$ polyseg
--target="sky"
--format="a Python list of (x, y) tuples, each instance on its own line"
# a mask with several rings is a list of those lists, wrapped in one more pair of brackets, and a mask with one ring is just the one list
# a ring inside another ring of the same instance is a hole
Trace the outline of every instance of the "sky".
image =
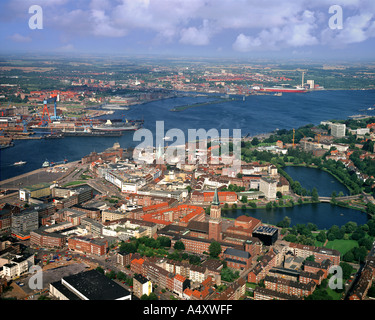
[[(271, 57), (294, 59), (328, 59), (333, 60), (348, 59), (372, 61), (375, 50), (375, 0), (370, 0), (0, 0), (0, 53), (23, 53), (108, 54), (125, 55), (152, 54), (187, 56), (264, 58)], [(29, 10), (36, 4), (42, 11)]]

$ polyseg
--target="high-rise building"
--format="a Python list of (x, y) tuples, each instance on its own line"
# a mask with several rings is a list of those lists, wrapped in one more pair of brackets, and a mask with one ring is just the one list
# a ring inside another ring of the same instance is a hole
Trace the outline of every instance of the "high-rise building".
[(222, 237), (221, 233), (222, 231), (222, 224), (221, 211), (217, 188), (215, 190), (214, 197), (212, 203), (210, 211), (209, 226), (209, 239), (212, 239), (216, 241), (220, 241)]
[(346, 125), (344, 124), (337, 123), (333, 123), (330, 125), (331, 129), (331, 134), (333, 137), (340, 138), (345, 137), (346, 133)]
[(24, 237), (30, 237), (30, 231), (32, 231), (38, 229), (39, 225), (38, 218), (38, 211), (31, 209), (30, 210), (26, 210), (22, 211), (19, 213), (13, 214), (12, 218), (11, 229), (12, 234), (13, 234), (21, 238)]
[(259, 190), (264, 193), (265, 197), (269, 200), (276, 200), (276, 196), (277, 182), (276, 180), (269, 177), (263, 177), (260, 179), (260, 183)]

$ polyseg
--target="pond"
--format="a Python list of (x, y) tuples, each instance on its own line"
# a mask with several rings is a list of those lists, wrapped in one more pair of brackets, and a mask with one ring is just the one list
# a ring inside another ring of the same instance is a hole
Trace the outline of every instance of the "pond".
[(293, 207), (274, 208), (270, 210), (262, 209), (251, 209), (243, 210), (239, 209), (233, 210), (222, 210), (222, 217), (234, 218), (246, 214), (262, 221), (262, 222), (275, 225), (287, 216), (291, 219), (291, 226), (298, 224), (306, 224), (310, 222), (316, 225), (320, 229), (328, 229), (333, 225), (337, 225), (340, 227), (350, 221), (356, 222), (358, 225), (362, 225), (366, 223), (368, 219), (368, 215), (366, 213), (356, 210), (332, 205), (328, 203), (320, 203), (316, 204), (312, 204), (296, 205)]
[(341, 191), (345, 196), (350, 195), (349, 190), (345, 186), (329, 173), (319, 169), (313, 168), (294, 166), (288, 166), (283, 168), (283, 169), (294, 181), (298, 181), (302, 187), (308, 190), (312, 191), (314, 187), (317, 189), (319, 196), (326, 197), (330, 197), (334, 190), (338, 195)]

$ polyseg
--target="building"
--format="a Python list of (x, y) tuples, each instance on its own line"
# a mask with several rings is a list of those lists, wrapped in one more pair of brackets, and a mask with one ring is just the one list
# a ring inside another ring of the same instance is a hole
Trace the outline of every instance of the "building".
[(132, 253), (124, 252), (118, 252), (117, 255), (117, 263), (125, 267), (128, 266), (130, 266), (132, 259)]
[(252, 261), (250, 253), (249, 253), (245, 251), (233, 248), (228, 248), (224, 251), (223, 256), (224, 260), (227, 262), (227, 266), (234, 269), (241, 270), (248, 269), (251, 265)]
[(260, 226), (254, 230), (253, 233), (253, 237), (255, 237), (259, 239), (264, 245), (269, 246), (273, 245), (276, 241), (278, 238), (278, 229), (273, 227), (265, 226)]
[(66, 244), (66, 236), (59, 233), (53, 232), (49, 232), (45, 231), (45, 228), (39, 228), (39, 229), (31, 231), (30, 234), (30, 244), (38, 247), (57, 248), (61, 248), (65, 246)]
[(272, 247), (266, 254), (262, 256), (260, 260), (255, 266), (249, 273), (248, 276), (248, 282), (253, 283), (259, 283), (262, 279), (266, 278), (265, 277), (272, 268), (277, 266), (280, 254), (274, 250)]
[[(13, 212), (20, 212), (20, 209), (17, 207), (7, 204), (6, 203), (0, 212), (0, 234), (9, 232), (11, 230), (12, 216)], [(14, 211), (14, 207), (18, 209), (15, 211)]]
[(106, 254), (108, 247), (108, 242), (105, 240), (99, 238), (95, 239), (92, 239), (80, 236), (75, 236), (68, 239), (68, 246), (70, 250), (72, 250), (89, 254), (93, 254), (95, 255), (102, 256)]
[(29, 209), (31, 210), (25, 210), (18, 213), (13, 214), (12, 218), (11, 231), (15, 236), (22, 240), (25, 240), (30, 238), (30, 231), (32, 231), (38, 229), (39, 225), (38, 212), (35, 210)]
[(263, 192), (263, 193), (268, 200), (276, 200), (277, 186), (277, 180), (267, 177), (262, 177), (260, 180), (259, 191)]
[(305, 259), (313, 255), (316, 262), (321, 263), (327, 259), (331, 261), (333, 265), (339, 265), (340, 263), (340, 252), (336, 250), (323, 247), (318, 247), (299, 244), (294, 243), (290, 243), (289, 248), (295, 256), (303, 257)]
[(136, 297), (141, 298), (143, 294), (149, 296), (152, 291), (152, 285), (151, 281), (139, 274), (137, 274), (133, 279), (133, 292)]
[(190, 288), (190, 280), (186, 278), (179, 274), (178, 274), (174, 276), (174, 282), (173, 291), (179, 295), (181, 298), (183, 295), (183, 293), (186, 288)]
[(88, 232), (93, 236), (95, 237), (99, 237), (103, 235), (102, 234), (103, 225), (99, 222), (91, 218), (85, 217), (86, 218), (81, 218), (81, 225), (85, 227)]
[(238, 280), (228, 286), (226, 290), (215, 299), (213, 300), (238, 300), (243, 296), (245, 295), (246, 289), (246, 283), (244, 279), (243, 278), (239, 278)]
[(299, 297), (303, 297), (308, 296), (312, 294), (316, 287), (316, 282), (312, 281), (306, 284), (299, 282), (278, 277), (275, 277), (267, 275), (264, 279), (265, 288), (271, 290)]
[(209, 226), (209, 239), (212, 239), (216, 241), (220, 241), (222, 238), (222, 224), (221, 211), (219, 198), (217, 189), (215, 189), (215, 193), (213, 199), (210, 211)]
[(362, 300), (366, 298), (368, 291), (371, 287), (373, 285), (373, 281), (375, 274), (375, 262), (374, 258), (370, 257), (371, 258), (368, 257), (366, 261), (365, 265), (361, 273), (357, 282), (352, 289), (352, 291), (349, 296), (349, 300)]
[(346, 133), (346, 125), (344, 124), (337, 123), (333, 123), (330, 125), (331, 131), (331, 135), (336, 138), (340, 138), (345, 137)]
[(312, 273), (317, 273), (320, 271), (322, 271), (324, 275), (323, 277), (326, 278), (328, 277), (330, 267), (332, 266), (332, 261), (328, 259), (327, 260), (323, 260), (323, 261), (319, 263), (319, 262), (307, 260), (304, 261), (304, 268), (303, 266), (304, 271)]
[(51, 185), (46, 183), (42, 183), (34, 185), (25, 187), (20, 189), (19, 192), (19, 200), (24, 201), (28, 202), (31, 198), (38, 198), (45, 197), (51, 195)]
[(254, 291), (254, 300), (302, 300), (302, 298), (300, 297), (287, 294), (264, 288), (257, 286)]
[(131, 300), (131, 293), (126, 289), (96, 270), (92, 270), (61, 278), (61, 281), (54, 282), (50, 284), (49, 290), (52, 295), (60, 300)]
[(8, 254), (5, 256), (0, 257), (0, 265), (5, 262), (0, 269), (0, 279), (2, 276), (9, 280), (14, 279), (28, 272), (29, 272), (30, 267), (34, 265), (34, 255), (13, 255)]

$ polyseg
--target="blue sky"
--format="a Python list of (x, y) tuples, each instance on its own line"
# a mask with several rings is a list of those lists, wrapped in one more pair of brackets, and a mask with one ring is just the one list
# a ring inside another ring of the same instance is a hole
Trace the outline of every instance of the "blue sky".
[[(44, 52), (73, 54), (86, 53), (102, 53), (131, 55), (136, 54), (154, 54), (238, 57), (254, 58), (271, 57), (281, 57), (293, 59), (355, 59), (372, 60), (375, 50), (375, 0), (203, 0), (2, 0), (0, 6), (0, 38), (2, 45), (0, 51), (4, 53), (22, 52), (39, 53)], [(39, 5), (43, 10), (43, 29), (29, 29), (29, 7), (33, 5)], [(329, 13), (329, 8), (333, 5), (339, 5), (343, 13), (343, 29), (331, 29), (329, 23), (335, 13)]]

